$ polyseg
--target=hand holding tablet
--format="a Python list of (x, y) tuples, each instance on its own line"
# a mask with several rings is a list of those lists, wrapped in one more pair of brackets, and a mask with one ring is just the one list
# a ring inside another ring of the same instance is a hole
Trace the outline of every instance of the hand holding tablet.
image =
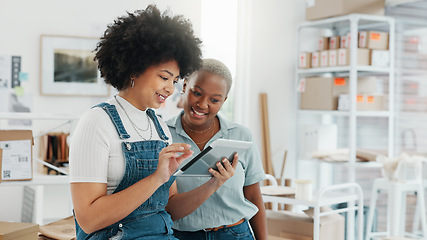
[(252, 146), (252, 142), (234, 140), (224, 139), (217, 139), (200, 153), (181, 167), (173, 176), (204, 176), (209, 177), (213, 176), (208, 172), (209, 168), (217, 169), (215, 164), (220, 161), (224, 158), (227, 158), (231, 163), (236, 152), (240, 155), (246, 151)]

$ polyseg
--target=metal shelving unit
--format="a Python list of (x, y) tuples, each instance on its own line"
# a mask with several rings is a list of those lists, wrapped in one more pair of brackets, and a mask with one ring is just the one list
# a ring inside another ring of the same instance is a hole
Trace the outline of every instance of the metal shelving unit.
[[(358, 111), (356, 107), (357, 85), (358, 76), (385, 76), (388, 82), (387, 93), (389, 99), (394, 99), (394, 79), (395, 75), (394, 70), (395, 19), (391, 17), (377, 16), (359, 14), (351, 14), (349, 15), (301, 23), (297, 28), (298, 47), (296, 48), (298, 52), (305, 52), (302, 48), (303, 42), (310, 41), (314, 39), (305, 40), (302, 36), (304, 30), (311, 30), (315, 29), (319, 31), (328, 32), (334, 35), (342, 35), (347, 32), (350, 32), (351, 39), (358, 39), (358, 32), (364, 30), (373, 30), (389, 32), (389, 67), (361, 66), (357, 64), (357, 55), (358, 41), (351, 40), (350, 45), (350, 65), (346, 66), (300, 69), (297, 66), (295, 81), (296, 86), (299, 86), (300, 79), (309, 76), (320, 76), (324, 75), (333, 76), (349, 76), (349, 90), (350, 106), (348, 111), (301, 110), (300, 107), (299, 93), (296, 106), (297, 120), (297, 128), (296, 140), (297, 146), (304, 144), (300, 138), (301, 126), (305, 119), (310, 119), (316, 121), (320, 124), (327, 123), (339, 118), (341, 122), (346, 122), (347, 137), (345, 141), (349, 150), (348, 163), (348, 182), (355, 182), (356, 150), (358, 146), (357, 132), (359, 119), (380, 119), (387, 122), (387, 152), (389, 156), (393, 156), (394, 126), (394, 101), (388, 101), (387, 110), (381, 111)], [(303, 159), (298, 152), (296, 155), (295, 173), (299, 172), (299, 162)]]

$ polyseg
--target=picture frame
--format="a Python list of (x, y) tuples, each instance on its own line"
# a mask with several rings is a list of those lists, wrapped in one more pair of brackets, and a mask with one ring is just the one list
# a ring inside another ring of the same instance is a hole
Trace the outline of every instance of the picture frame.
[(54, 96), (109, 96), (110, 92), (110, 88), (100, 76), (96, 61), (94, 59), (96, 46), (99, 39), (95, 38), (52, 35), (41, 35), (40, 41), (41, 47), (40, 94)]

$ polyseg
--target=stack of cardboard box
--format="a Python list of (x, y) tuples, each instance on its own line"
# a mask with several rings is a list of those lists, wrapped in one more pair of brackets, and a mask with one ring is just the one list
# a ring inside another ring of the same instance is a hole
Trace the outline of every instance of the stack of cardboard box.
[[(300, 109), (325, 110), (349, 110), (349, 77), (311, 77), (309, 78), (302, 79), (304, 87), (301, 92), (300, 105)], [(377, 93), (377, 77), (363, 77), (358, 79), (357, 88), (357, 110), (372, 110), (379, 111), (385, 109), (385, 100), (383, 95)]]
[[(325, 67), (346, 66), (350, 65), (350, 47), (351, 37), (349, 32), (341, 36), (319, 37), (317, 45), (317, 51), (313, 52), (301, 52), (299, 55), (299, 68), (305, 69), (310, 68)], [(388, 67), (390, 58), (388, 48), (389, 38), (388, 33), (376, 31), (360, 31), (358, 35), (357, 62), (357, 66), (366, 66), (370, 65), (380, 67)]]

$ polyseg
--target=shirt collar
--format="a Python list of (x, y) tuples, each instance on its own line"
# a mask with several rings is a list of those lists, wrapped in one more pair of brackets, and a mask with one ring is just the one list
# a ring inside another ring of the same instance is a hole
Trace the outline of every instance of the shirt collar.
[[(220, 124), (220, 133), (219, 137), (225, 136), (228, 132), (229, 130), (234, 128), (237, 127), (237, 124), (226, 119), (218, 113), (217, 116), (219, 120)], [(170, 127), (175, 128), (176, 133), (183, 136), (188, 136), (185, 132), (182, 127), (181, 121), (181, 117), (184, 113), (183, 109), (180, 114), (179, 114), (166, 123)]]

